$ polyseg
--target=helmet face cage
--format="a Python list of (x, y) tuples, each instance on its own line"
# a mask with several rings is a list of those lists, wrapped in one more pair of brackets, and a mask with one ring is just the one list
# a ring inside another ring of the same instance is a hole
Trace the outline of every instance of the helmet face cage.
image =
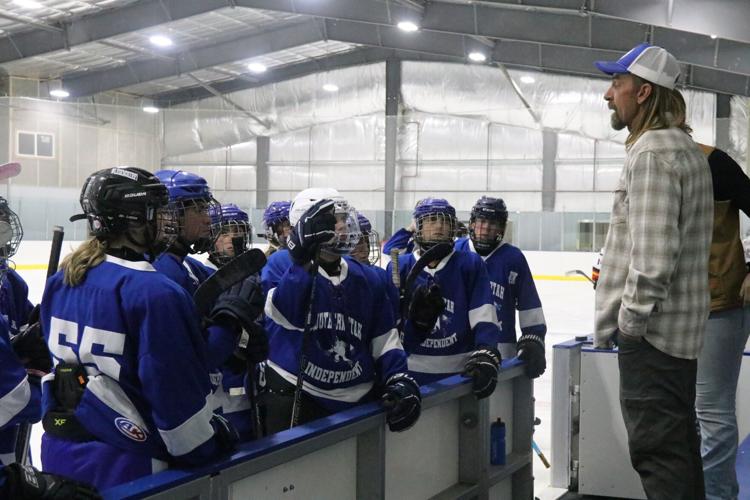
[(23, 236), (23, 229), (19, 217), (8, 205), (6, 200), (0, 198), (0, 260), (8, 259), (15, 255), (18, 249)]
[(172, 202), (178, 216), (180, 232), (179, 236), (194, 254), (208, 251), (212, 246), (217, 236), (215, 224), (211, 223), (217, 213), (221, 213), (221, 205), (213, 197), (204, 198), (179, 199)]
[(224, 265), (235, 257), (243, 253), (251, 248), (252, 240), (252, 226), (248, 221), (238, 220), (223, 220), (215, 224), (214, 231), (217, 235), (214, 244), (209, 252), (211, 258), (219, 264)]
[(289, 221), (289, 212), (291, 201), (274, 201), (264, 210), (263, 219), (263, 226), (266, 239), (273, 245), (279, 247), (285, 247), (287, 237), (284, 233), (285, 226), (290, 228)]
[(456, 236), (457, 228), (457, 220), (455, 215), (442, 211), (419, 215), (416, 219), (416, 230), (414, 234), (414, 240), (420, 248), (425, 251), (437, 244), (442, 243), (448, 243), (452, 244)]
[(335, 205), (334, 213), (336, 220), (335, 232), (336, 234), (332, 240), (321, 246), (321, 249), (336, 255), (345, 255), (349, 254), (354, 250), (362, 235), (359, 225), (356, 210), (344, 201), (337, 201)]
[(371, 265), (375, 265), (380, 263), (381, 256), (380, 239), (379, 235), (377, 231), (371, 230), (371, 231), (363, 235), (367, 241), (369, 248), (369, 255), (368, 260)]
[(162, 251), (175, 243), (182, 231), (180, 224), (180, 219), (177, 209), (173, 203), (168, 204), (157, 208), (152, 207), (148, 207), (146, 213), (146, 218), (148, 223), (152, 223), (155, 230), (151, 242), (151, 246), (158, 248)]
[[(502, 199), (492, 198), (482, 196), (472, 209), (469, 228), (469, 235), (475, 248), (480, 251), (490, 251), (500, 244), (503, 239), (508, 216), (506, 205)], [(489, 226), (487, 232), (480, 237), (476, 231), (476, 224), (481, 221)]]

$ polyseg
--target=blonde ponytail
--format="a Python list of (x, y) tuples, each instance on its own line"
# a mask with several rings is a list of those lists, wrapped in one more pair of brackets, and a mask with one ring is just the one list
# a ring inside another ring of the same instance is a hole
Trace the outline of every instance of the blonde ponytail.
[(60, 266), (64, 273), (64, 284), (70, 286), (75, 286), (81, 283), (84, 279), (87, 271), (103, 262), (106, 257), (106, 244), (93, 237), (84, 242), (75, 250), (64, 258)]

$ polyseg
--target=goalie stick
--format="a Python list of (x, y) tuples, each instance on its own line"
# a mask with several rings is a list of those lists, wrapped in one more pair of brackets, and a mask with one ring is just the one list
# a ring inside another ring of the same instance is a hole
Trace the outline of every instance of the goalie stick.
[(199, 313), (203, 316), (207, 316), (219, 295), (234, 285), (248, 277), (259, 272), (266, 262), (266, 257), (262, 251), (258, 249), (251, 249), (241, 254), (233, 259), (223, 266), (202, 283), (195, 292), (193, 296), (196, 307)]
[[(19, 427), (16, 439), (15, 455), (19, 464), (26, 465), (30, 463), (29, 456), (29, 448), (31, 436), (32, 425), (28, 423), (22, 423)], [(46, 276), (48, 279), (57, 272), (60, 258), (62, 245), (64, 237), (64, 228), (60, 226), (53, 226), (53, 234)], [(0, 177), (1, 179), (3, 168), (6, 166), (0, 166)], [(19, 172), (20, 172), (20, 165), (16, 164)], [(32, 326), (27, 325), (27, 330)]]

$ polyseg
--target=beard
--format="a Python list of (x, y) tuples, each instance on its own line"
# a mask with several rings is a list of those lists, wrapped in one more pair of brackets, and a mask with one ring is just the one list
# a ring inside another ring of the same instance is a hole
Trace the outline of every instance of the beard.
[(619, 131), (626, 127), (627, 124), (621, 120), (617, 113), (616, 109), (613, 109), (610, 119), (611, 126), (614, 130)]

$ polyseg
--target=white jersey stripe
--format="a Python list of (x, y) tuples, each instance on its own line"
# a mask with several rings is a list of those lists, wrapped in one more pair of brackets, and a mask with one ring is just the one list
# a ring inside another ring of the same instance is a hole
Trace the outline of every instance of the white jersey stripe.
[(174, 429), (168, 430), (159, 429), (159, 433), (163, 440), (170, 454), (174, 456), (179, 456), (187, 454), (213, 437), (214, 431), (210, 421), (213, 414), (212, 405), (212, 400), (207, 395), (205, 405), (196, 413)]
[(492, 323), (496, 325), (498, 324), (495, 305), (493, 304), (484, 304), (476, 308), (469, 310), (469, 322), (471, 329), (475, 328), (478, 323), (485, 322)]
[(520, 328), (523, 328), (538, 325), (545, 325), (545, 319), (543, 311), (541, 307), (532, 309), (524, 310), (518, 310)]
[(457, 373), (462, 372), (467, 361), (471, 353), (461, 353), (461, 354), (442, 356), (421, 355), (417, 354), (410, 354), (407, 361), (409, 370), (414, 372), (438, 374), (441, 373)]
[(31, 396), (31, 392), (28, 380), (28, 377), (24, 376), (20, 383), (14, 388), (3, 396), (0, 400), (0, 426), (4, 425), (8, 422), (24, 409), (28, 404)]
[(284, 329), (303, 332), (305, 329), (297, 327), (290, 323), (276, 307), (273, 303), (273, 299), (276, 288), (273, 288), (268, 292), (264, 310), (267, 317)]
[(395, 328), (384, 334), (371, 340), (371, 350), (374, 361), (376, 360), (389, 351), (394, 349), (403, 350), (403, 349), (398, 332)]

